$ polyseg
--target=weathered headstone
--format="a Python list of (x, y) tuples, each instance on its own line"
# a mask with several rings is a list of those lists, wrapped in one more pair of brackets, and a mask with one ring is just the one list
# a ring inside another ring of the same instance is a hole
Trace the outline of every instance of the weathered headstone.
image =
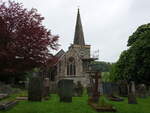
[(97, 71), (93, 73), (95, 74), (93, 78), (94, 80), (94, 84), (92, 96), (92, 99), (91, 99), (93, 103), (98, 103), (99, 101), (99, 99), (100, 93), (98, 89), (99, 89), (99, 80), (101, 77), (101, 72), (100, 71)]
[(138, 87), (137, 91), (137, 95), (141, 98), (146, 98), (147, 94), (146, 88), (145, 84), (140, 84)]
[(73, 90), (73, 80), (67, 79), (63, 79), (59, 81), (58, 84), (58, 94), (60, 98), (60, 102), (72, 102)]
[(135, 85), (134, 81), (131, 81), (131, 91), (135, 96), (136, 88), (135, 90)]
[(118, 95), (119, 91), (119, 87), (118, 84), (109, 82), (104, 82), (102, 83), (103, 89), (103, 93), (108, 96)]
[(13, 101), (3, 102), (5, 103), (0, 103), (0, 110), (7, 110), (13, 107), (17, 104), (18, 104), (18, 101), (14, 100)]
[(120, 96), (127, 97), (128, 96), (128, 92), (127, 83), (123, 81), (120, 83), (119, 84), (119, 94)]
[(103, 82), (103, 93), (108, 96), (112, 95), (112, 90), (111, 83), (105, 82)]
[(52, 93), (56, 94), (57, 92), (57, 83), (54, 81), (50, 81), (50, 93)]
[(101, 95), (104, 95), (103, 83), (101, 82), (100, 81), (99, 87), (99, 91)]
[(77, 96), (76, 91), (76, 85), (77, 84), (73, 83), (73, 96)]
[(29, 83), (29, 78), (27, 78), (27, 80), (25, 82), (25, 89), (28, 89), (29, 85), (28, 87)]
[(44, 78), (43, 83), (43, 97), (48, 97), (49, 94), (50, 82), (49, 78)]
[(129, 93), (128, 96), (128, 104), (137, 104), (137, 101), (135, 95), (133, 93)]
[(2, 93), (0, 93), (0, 100), (8, 97), (8, 94)]
[(13, 88), (12, 89), (11, 85), (7, 85), (1, 82), (0, 83), (0, 93), (5, 94), (3, 93), (7, 94), (11, 94), (15, 92)]
[(74, 89), (75, 91), (75, 96), (82, 96), (83, 94), (83, 87), (80, 81), (79, 82), (78, 80), (77, 85), (76, 84)]
[(137, 102), (135, 94), (135, 85), (133, 81), (131, 81), (131, 83), (127, 86), (129, 86), (128, 89), (128, 103), (131, 104), (137, 104)]
[(24, 100), (28, 100), (28, 97), (24, 97), (26, 96), (22, 97), (24, 96), (20, 97), (16, 97), (16, 100), (20, 101)]
[(150, 96), (150, 85), (148, 88), (148, 96)]
[(91, 97), (93, 93), (93, 89), (91, 85), (88, 85), (87, 88), (87, 93), (89, 97)]
[(42, 78), (37, 76), (35, 76), (31, 78), (29, 82), (28, 95), (28, 100), (33, 101), (41, 101), (42, 99), (43, 89), (43, 85)]

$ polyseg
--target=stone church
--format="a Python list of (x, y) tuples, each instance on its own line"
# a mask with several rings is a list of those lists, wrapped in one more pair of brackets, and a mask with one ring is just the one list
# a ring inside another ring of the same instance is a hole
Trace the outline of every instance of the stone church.
[(85, 43), (83, 30), (81, 21), (80, 12), (78, 8), (78, 10), (76, 23), (75, 30), (74, 39), (73, 44), (70, 45), (67, 52), (65, 52), (62, 50), (59, 51), (55, 56), (57, 59), (57, 61), (55, 65), (56, 69), (55, 81), (59, 81), (61, 79), (73, 79), (75, 83), (79, 81), (85, 86), (88, 84), (89, 84), (89, 74), (87, 73), (90, 62), (94, 60), (94, 58), (91, 58), (90, 51), (91, 46), (90, 45), (86, 45)]

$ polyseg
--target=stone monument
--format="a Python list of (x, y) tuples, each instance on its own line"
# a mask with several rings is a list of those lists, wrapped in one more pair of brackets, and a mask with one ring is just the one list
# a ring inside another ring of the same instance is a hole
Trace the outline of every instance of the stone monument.
[(43, 85), (42, 78), (38, 76), (34, 76), (29, 80), (28, 95), (28, 100), (31, 101), (41, 101), (42, 99), (43, 89)]
[(58, 94), (60, 98), (60, 102), (72, 102), (73, 90), (73, 80), (69, 79), (63, 79), (59, 81), (58, 84)]

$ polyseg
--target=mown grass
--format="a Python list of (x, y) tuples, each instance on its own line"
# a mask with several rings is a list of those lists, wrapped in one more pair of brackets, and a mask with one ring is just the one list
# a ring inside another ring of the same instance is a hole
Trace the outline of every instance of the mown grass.
[[(0, 111), (0, 113), (98, 113), (90, 107), (87, 103), (88, 96), (78, 97), (73, 97), (73, 102), (71, 103), (67, 103), (59, 102), (59, 99), (57, 95), (51, 95), (50, 99), (46, 101), (38, 102), (21, 101), (17, 106), (7, 111)], [(138, 99), (138, 104), (134, 105), (128, 104), (127, 99), (126, 99), (122, 102), (109, 102), (112, 104), (117, 108), (117, 112), (115, 113), (150, 113), (150, 98), (145, 98), (147, 99)]]

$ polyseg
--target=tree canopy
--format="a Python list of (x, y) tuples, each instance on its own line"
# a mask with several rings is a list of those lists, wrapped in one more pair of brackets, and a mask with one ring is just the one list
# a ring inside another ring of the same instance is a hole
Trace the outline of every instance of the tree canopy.
[(27, 10), (27, 9), (22, 7), (24, 6), (20, 3), (12, 2), (10, 1), (6, 2), (0, 1), (0, 73), (10, 73), (22, 71), (29, 70), (35, 67), (39, 67), (47, 64), (47, 60), (48, 61), (53, 58), (52, 57), (52, 53), (51, 55), (49, 49), (54, 49), (56, 50), (58, 46), (58, 36), (55, 36), (51, 34), (52, 33), (41, 24), (44, 19), (37, 11), (36, 9)]
[(114, 80), (121, 80), (134, 81), (138, 83), (141, 83), (150, 84), (150, 24), (146, 24), (141, 26), (129, 37), (128, 43), (129, 49), (122, 52), (119, 59), (116, 64), (115, 63), (113, 67), (112, 66), (111, 75)]
[(111, 64), (109, 62), (99, 61), (94, 61), (93, 64), (97, 64), (97, 68), (100, 70), (102, 71), (100, 72), (109, 72), (111, 67)]

